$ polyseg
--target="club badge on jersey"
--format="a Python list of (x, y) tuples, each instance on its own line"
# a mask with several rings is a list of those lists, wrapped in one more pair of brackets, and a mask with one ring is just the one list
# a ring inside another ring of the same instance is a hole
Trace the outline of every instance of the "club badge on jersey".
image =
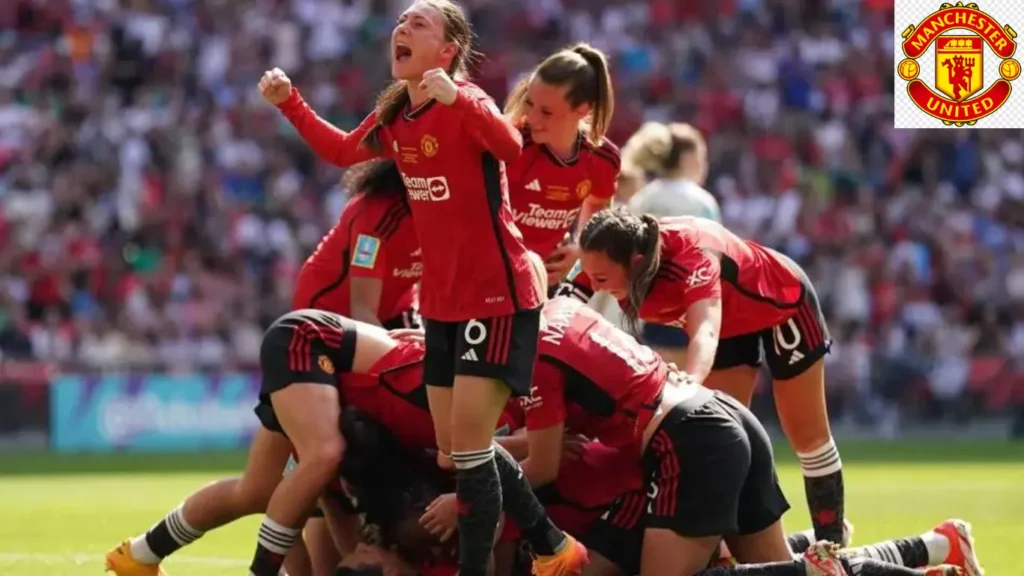
[(380, 249), (380, 240), (372, 236), (361, 234), (357, 238), (355, 249), (352, 259), (352, 265), (364, 268), (373, 269)]

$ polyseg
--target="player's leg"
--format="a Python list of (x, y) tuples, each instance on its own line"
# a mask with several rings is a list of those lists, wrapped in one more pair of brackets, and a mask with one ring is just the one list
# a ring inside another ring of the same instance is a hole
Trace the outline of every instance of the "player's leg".
[(702, 383), (705, 387), (722, 392), (736, 399), (745, 405), (749, 405), (752, 399), (761, 363), (761, 340), (759, 334), (750, 334), (720, 340), (712, 370)]
[(588, 550), (589, 563), (583, 570), (582, 576), (627, 576), (639, 574), (641, 552), (644, 536), (644, 526), (643, 522), (647, 507), (647, 495), (646, 488), (625, 493), (614, 501), (600, 518), (593, 523), (581, 536), (580, 540)]
[[(288, 551), (300, 535), (300, 531), (321, 493), (338, 476), (344, 445), (339, 423), (341, 408), (337, 382), (338, 374), (352, 371), (357, 355), (357, 324), (335, 316), (320, 319), (332, 325), (318, 328), (301, 317), (274, 326), (266, 333), (261, 349), (261, 369), (263, 376), (261, 401), (272, 409), (273, 417), (292, 443), (297, 456), (297, 465), (278, 485), (268, 503), (266, 513), (259, 530), (256, 549), (250, 569), (252, 576), (276, 576)], [(376, 346), (368, 337), (362, 344), (363, 361), (358, 364), (367, 364), (366, 352)]]
[(946, 520), (935, 528), (917, 536), (890, 540), (843, 550), (844, 556), (869, 558), (884, 562), (912, 568), (922, 568), (930, 566), (951, 565), (961, 567), (968, 576), (980, 576), (984, 573), (975, 552), (970, 524), (961, 519)]
[(446, 322), (424, 319), (425, 352), (423, 370), (423, 378), (427, 393), (427, 398), (434, 427), (438, 450), (438, 464), (444, 468), (451, 468), (452, 464), (448, 457), (452, 450), (451, 440), (452, 398), (455, 375), (455, 344), (459, 327), (458, 323)]
[(308, 554), (313, 576), (332, 575), (342, 557), (338, 550), (332, 537), (326, 520), (321, 513), (315, 513), (307, 521), (303, 530), (303, 539)]
[(845, 545), (848, 540), (844, 533), (845, 493), (840, 455), (831, 434), (825, 396), (825, 357), (832, 343), (813, 287), (805, 280), (803, 301), (795, 316), (763, 334), (765, 359), (773, 377), (773, 392), (781, 425), (791, 445), (799, 457), (803, 472), (807, 501), (817, 540), (827, 540)]
[(107, 569), (121, 576), (141, 576), (160, 574), (158, 564), (166, 557), (203, 536), (206, 532), (227, 524), (239, 518), (264, 511), (269, 500), (280, 479), (289, 455), (291, 445), (283, 435), (261, 428), (254, 435), (245, 469), (241, 477), (234, 477), (218, 480), (198, 490), (146, 532), (131, 539), (108, 553), (106, 560)]
[[(460, 562), (467, 561), (469, 570), (485, 569), (483, 551), (489, 552), (498, 515), (503, 508), (519, 527), (537, 555), (534, 566), (536, 573), (547, 576), (579, 571), (585, 560), (585, 550), (552, 524), (515, 460), (502, 448), (493, 442), (493, 434), (511, 393), (520, 396), (529, 394), (540, 326), (540, 309), (517, 312), (509, 316), (472, 320), (460, 324), (455, 345), (455, 378), (451, 417), (452, 459), (457, 471), (457, 492), (459, 500), (469, 508), (469, 513), (459, 517), (460, 547)], [(468, 552), (462, 545), (472, 546), (475, 552)], [(465, 572), (467, 566), (460, 566), (460, 572)]]

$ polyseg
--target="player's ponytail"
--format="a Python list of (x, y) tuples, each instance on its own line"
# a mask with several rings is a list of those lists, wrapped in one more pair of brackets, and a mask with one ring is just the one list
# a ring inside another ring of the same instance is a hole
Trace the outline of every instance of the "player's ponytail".
[(589, 138), (593, 144), (601, 144), (607, 132), (613, 118), (615, 102), (610, 70), (604, 53), (586, 43), (579, 43), (572, 48), (573, 52), (580, 55), (587, 63), (592, 72), (592, 79), (589, 74), (581, 83), (586, 86), (587, 100), (591, 105), (592, 109), (589, 119)]
[(613, 262), (625, 267), (629, 272), (628, 296), (623, 311), (629, 329), (635, 333), (639, 326), (639, 310), (649, 291), (660, 265), (661, 244), (659, 224), (653, 216), (636, 214), (622, 207), (599, 211), (592, 216), (581, 232), (579, 243), (581, 250), (602, 252)]
[[(476, 55), (472, 47), (472, 31), (469, 21), (459, 5), (449, 0), (416, 0), (420, 3), (430, 5), (441, 13), (445, 21), (445, 41), (455, 43), (458, 48), (447, 69), (448, 74), (455, 80), (464, 79), (468, 76), (469, 66)], [(383, 127), (391, 124), (410, 104), (406, 81), (399, 80), (392, 83), (379, 94), (375, 107), (377, 121), (361, 140), (361, 144), (378, 153), (383, 153), (380, 132)]]
[(664, 124), (656, 122), (647, 122), (635, 133), (629, 139), (623, 147), (621, 153), (624, 163), (661, 177), (672, 175), (684, 176), (702, 185), (707, 171), (707, 163), (706, 142), (698, 130), (689, 124), (683, 123)]
[(516, 125), (522, 125), (526, 115), (525, 102), (531, 80), (535, 78), (548, 85), (566, 88), (566, 100), (572, 110), (585, 105), (590, 106), (590, 111), (585, 121), (589, 140), (596, 145), (601, 144), (612, 120), (614, 112), (614, 93), (607, 59), (603, 52), (585, 43), (580, 43), (549, 56), (530, 74), (517, 83), (506, 100), (504, 111), (507, 117)]

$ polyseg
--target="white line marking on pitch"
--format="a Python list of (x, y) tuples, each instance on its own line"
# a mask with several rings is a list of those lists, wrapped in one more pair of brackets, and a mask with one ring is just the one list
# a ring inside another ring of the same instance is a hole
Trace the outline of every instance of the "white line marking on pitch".
[[(63, 554), (55, 553), (14, 553), (0, 552), (0, 564), (9, 564), (27, 562), (34, 562), (50, 564), (72, 564), (81, 565), (91, 563), (103, 563), (105, 555), (67, 553)], [(246, 567), (250, 562), (236, 558), (189, 556), (171, 556), (164, 561), (169, 564), (186, 564), (231, 567)]]

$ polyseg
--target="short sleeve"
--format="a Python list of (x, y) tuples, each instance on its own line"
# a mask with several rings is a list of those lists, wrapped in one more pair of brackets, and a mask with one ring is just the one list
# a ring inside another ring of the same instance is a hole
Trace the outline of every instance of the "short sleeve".
[(683, 298), (682, 306), (684, 310), (700, 300), (721, 299), (720, 266), (719, 259), (713, 255), (703, 250), (692, 250), (676, 260), (688, 272), (681, 285)]
[(594, 159), (593, 184), (589, 196), (602, 200), (610, 200), (615, 194), (621, 167), (621, 162), (618, 148), (606, 139), (601, 145), (593, 150)]
[(564, 397), (565, 389), (565, 375), (558, 367), (541, 359), (537, 363), (535, 368), (531, 395), (520, 399), (525, 415), (526, 426), (528, 430), (542, 430), (566, 421), (566, 411)]
[(387, 270), (385, 240), (375, 229), (376, 225), (376, 219), (367, 214), (363, 214), (356, 218), (350, 231), (349, 246), (352, 246), (349, 264), (351, 277), (372, 278), (383, 279)]

